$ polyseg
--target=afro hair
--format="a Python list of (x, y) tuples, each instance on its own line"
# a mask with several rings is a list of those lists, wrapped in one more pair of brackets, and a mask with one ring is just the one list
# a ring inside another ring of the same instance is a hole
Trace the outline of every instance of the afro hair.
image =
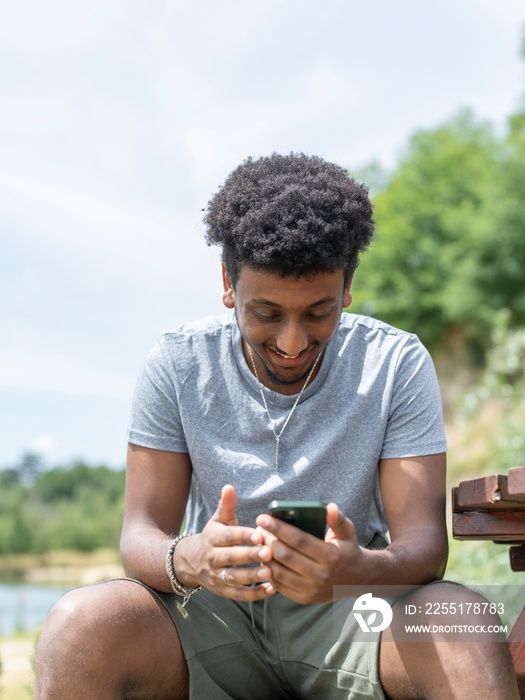
[(209, 245), (222, 245), (222, 259), (233, 284), (236, 284), (242, 266), (279, 273), (283, 276), (301, 276), (323, 271), (343, 270), (346, 283), (357, 266), (360, 253), (366, 250), (372, 239), (374, 224), (367, 187), (350, 178), (343, 168), (318, 157), (301, 154), (280, 155), (275, 154), (255, 160), (248, 158), (229, 175), (224, 184), (209, 202), (204, 220), (207, 227), (206, 240)]

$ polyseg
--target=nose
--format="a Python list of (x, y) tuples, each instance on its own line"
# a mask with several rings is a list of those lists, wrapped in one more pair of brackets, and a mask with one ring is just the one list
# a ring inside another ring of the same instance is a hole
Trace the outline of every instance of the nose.
[(297, 323), (288, 323), (281, 326), (277, 335), (276, 340), (277, 350), (289, 356), (295, 356), (299, 354), (308, 347), (308, 337), (301, 325)]

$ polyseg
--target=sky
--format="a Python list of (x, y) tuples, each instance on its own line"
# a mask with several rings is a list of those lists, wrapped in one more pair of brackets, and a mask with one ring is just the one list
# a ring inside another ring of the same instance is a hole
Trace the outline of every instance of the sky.
[(415, 129), (436, 127), (467, 107), (501, 133), (525, 90), (525, 65), (519, 50), (525, 31), (524, 0), (372, 0), (278, 1), (205, 0), (0, 0), (0, 469), (15, 465), (25, 452), (39, 453), (47, 467), (67, 465), (77, 460), (119, 468), (125, 463), (127, 421), (134, 385), (146, 355), (162, 332), (184, 322), (223, 311), (219, 250), (205, 246), (202, 210), (231, 170), (247, 157), (295, 151), (318, 155), (355, 171), (375, 161), (387, 170), (395, 167)]

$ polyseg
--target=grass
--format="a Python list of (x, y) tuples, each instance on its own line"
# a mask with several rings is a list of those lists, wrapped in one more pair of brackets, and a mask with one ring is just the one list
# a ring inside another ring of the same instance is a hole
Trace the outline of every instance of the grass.
[(7, 637), (0, 638), (0, 659), (1, 663), (0, 686), (0, 700), (26, 700), (31, 697), (32, 691), (34, 660), (34, 648), (37, 638), (36, 633), (23, 632)]

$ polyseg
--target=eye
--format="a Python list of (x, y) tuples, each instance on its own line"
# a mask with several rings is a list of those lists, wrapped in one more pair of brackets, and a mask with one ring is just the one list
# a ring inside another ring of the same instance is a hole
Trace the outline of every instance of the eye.
[(280, 315), (276, 314), (271, 314), (273, 313), (266, 314), (259, 312), (255, 311), (254, 313), (257, 318), (264, 321), (274, 321), (278, 319)]
[(328, 317), (330, 314), (328, 313), (324, 313), (326, 314), (308, 314), (308, 318), (312, 319), (313, 320), (322, 320), (328, 318)]

